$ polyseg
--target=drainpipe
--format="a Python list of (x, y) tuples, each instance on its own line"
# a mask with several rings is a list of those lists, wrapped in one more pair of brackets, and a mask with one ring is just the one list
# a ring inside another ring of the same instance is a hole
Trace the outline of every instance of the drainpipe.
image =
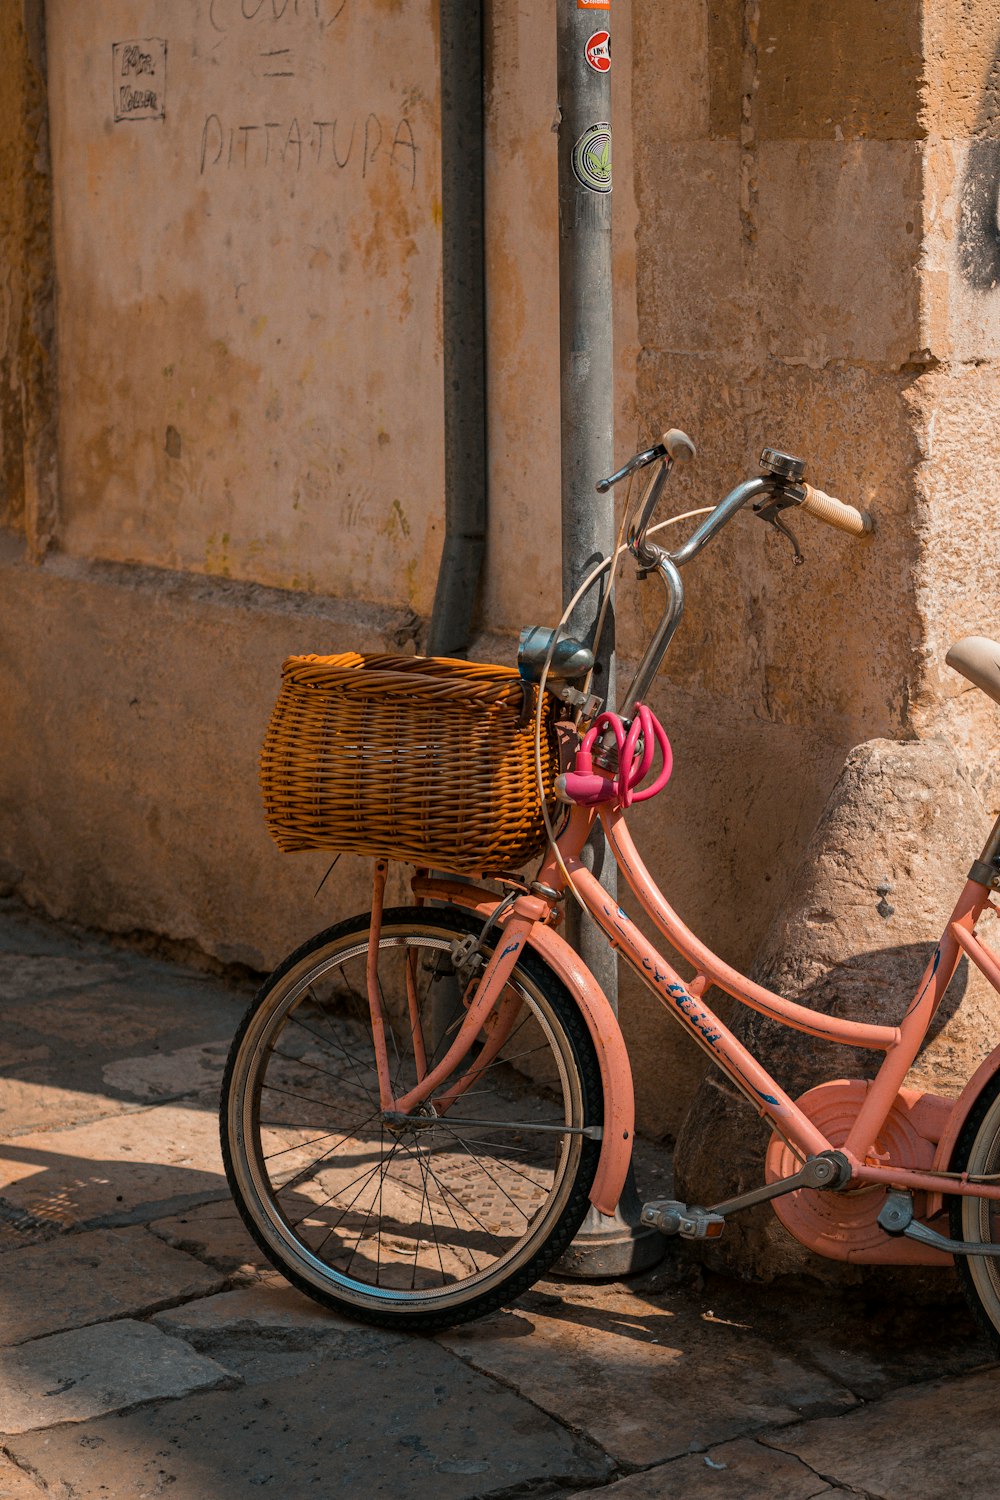
[(442, 263), (445, 479), (445, 534), (426, 648), (429, 655), (462, 656), (468, 648), (484, 555), (487, 517), (484, 219), (483, 36), (482, 0), (440, 0), (441, 152), (442, 174)]

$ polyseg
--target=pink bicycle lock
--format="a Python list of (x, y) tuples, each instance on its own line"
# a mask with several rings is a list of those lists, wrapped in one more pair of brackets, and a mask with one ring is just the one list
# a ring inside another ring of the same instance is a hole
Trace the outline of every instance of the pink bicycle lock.
[[(557, 796), (565, 802), (589, 806), (617, 800), (622, 808), (657, 795), (669, 781), (673, 764), (672, 750), (665, 730), (650, 710), (640, 703), (627, 732), (619, 715), (608, 712), (601, 713), (584, 737), (575, 758), (574, 770), (557, 777), (555, 787)], [(613, 733), (618, 753), (619, 773), (612, 777), (593, 770), (593, 745), (607, 728)], [(652, 769), (657, 749), (662, 759), (662, 767), (655, 780), (647, 787), (640, 789), (640, 784)], [(641, 736), (642, 750), (637, 748)]]

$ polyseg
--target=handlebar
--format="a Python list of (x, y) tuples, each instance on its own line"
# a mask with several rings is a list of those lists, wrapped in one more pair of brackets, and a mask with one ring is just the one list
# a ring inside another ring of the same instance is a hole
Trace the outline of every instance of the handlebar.
[(627, 464), (610, 476), (599, 481), (596, 486), (597, 493), (605, 494), (616, 484), (658, 459), (669, 460), (668, 467), (674, 462), (680, 462), (696, 456), (696, 449), (692, 439), (679, 429), (670, 429), (662, 435), (659, 443), (635, 455)]
[(871, 533), (874, 524), (870, 514), (825, 493), (805, 483), (805, 497), (800, 503), (800, 510), (836, 528), (857, 536)]
[(627, 544), (645, 573), (657, 573), (666, 595), (663, 617), (648, 644), (623, 703), (624, 718), (631, 718), (639, 702), (644, 701), (683, 613), (684, 594), (679, 569), (694, 558), (736, 513), (752, 500), (754, 511), (792, 542), (798, 562), (802, 560), (798, 545), (782, 518), (785, 511), (793, 508), (850, 534), (861, 537), (873, 531), (872, 515), (829, 495), (804, 482), (804, 461), (767, 447), (761, 457), (762, 474), (733, 488), (676, 551), (670, 552), (649, 541), (646, 535), (673, 463), (695, 456), (695, 444), (679, 429), (670, 429), (655, 446), (635, 455), (626, 465), (596, 486), (601, 493), (654, 461), (660, 464), (628, 527)]

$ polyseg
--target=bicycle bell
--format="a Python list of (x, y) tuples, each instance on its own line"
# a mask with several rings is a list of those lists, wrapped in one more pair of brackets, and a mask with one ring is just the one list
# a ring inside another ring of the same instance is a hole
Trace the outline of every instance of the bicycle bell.
[(760, 465), (763, 470), (783, 479), (797, 483), (803, 478), (806, 461), (772, 448), (766, 447), (761, 454)]

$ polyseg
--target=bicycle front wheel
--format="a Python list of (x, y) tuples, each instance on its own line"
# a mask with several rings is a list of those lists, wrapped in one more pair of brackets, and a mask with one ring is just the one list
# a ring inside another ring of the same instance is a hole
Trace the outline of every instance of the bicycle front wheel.
[[(950, 1166), (952, 1171), (967, 1172), (972, 1175), (1000, 1177), (1000, 1075), (996, 1075), (986, 1086), (974, 1105), (959, 1137)], [(962, 1288), (977, 1321), (996, 1349), (1000, 1352), (1000, 1257), (955, 1255), (954, 1259)], [(966, 1196), (952, 1196), (951, 1201), (951, 1238), (969, 1242), (1000, 1244), (1000, 1202)]]
[[(444, 1089), (471, 1073), (470, 1086), (438, 1115), (432, 1110), (402, 1123), (382, 1117), (366, 985), (370, 920), (364, 915), (321, 933), (290, 956), (263, 985), (234, 1039), (224, 1079), (221, 1120), (223, 1155), (232, 1192), (249, 1230), (274, 1265), (303, 1292), (343, 1313), (384, 1327), (438, 1329), (491, 1311), (527, 1289), (564, 1251), (583, 1219), (598, 1159), (603, 1102), (597, 1058), (586, 1025), (563, 984), (530, 949), (522, 953), (492, 1018)], [(385, 911), (379, 941), (378, 975), (395, 1095), (400, 1098), (422, 1075), (420, 1040), (428, 1069), (447, 1051), (464, 1014), (452, 956), (457, 942), (479, 932), (482, 924), (456, 910), (420, 908)], [(494, 1024), (504, 1027), (505, 1040), (497, 1055), (479, 1062)]]

